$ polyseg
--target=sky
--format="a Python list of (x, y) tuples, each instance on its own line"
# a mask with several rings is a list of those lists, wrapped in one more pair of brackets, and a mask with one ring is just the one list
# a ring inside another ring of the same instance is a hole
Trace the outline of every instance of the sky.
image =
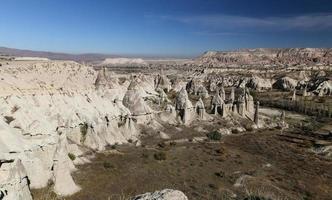
[(241, 48), (256, 48), (319, 47), (332, 47), (332, 0), (327, 0), (0, 0), (0, 46), (24, 49), (39, 50), (72, 53), (102, 53), (122, 55), (148, 55), (189, 57), (198, 55), (209, 50), (229, 50)]

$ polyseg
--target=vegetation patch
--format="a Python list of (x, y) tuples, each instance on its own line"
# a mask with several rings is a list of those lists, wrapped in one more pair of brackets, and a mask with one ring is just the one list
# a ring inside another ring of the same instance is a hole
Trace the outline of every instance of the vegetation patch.
[(85, 121), (84, 123), (80, 125), (80, 129), (81, 135), (82, 136), (81, 139), (81, 143), (85, 143), (83, 142), (85, 141), (88, 129), (88, 125)]
[(167, 157), (165, 152), (158, 152), (154, 154), (154, 158), (157, 160), (161, 161), (162, 160), (166, 160), (166, 156)]
[(68, 153), (68, 157), (73, 161), (77, 158), (76, 157), (73, 153)]
[(209, 132), (207, 135), (207, 136), (210, 140), (219, 141), (221, 140), (222, 136), (220, 132), (216, 131), (211, 131), (213, 132)]
[(5, 120), (6, 123), (9, 124), (13, 121), (15, 120), (15, 118), (11, 116), (4, 116)]
[(110, 163), (111, 162), (106, 161), (103, 162), (103, 167), (106, 169), (110, 169), (115, 167)]

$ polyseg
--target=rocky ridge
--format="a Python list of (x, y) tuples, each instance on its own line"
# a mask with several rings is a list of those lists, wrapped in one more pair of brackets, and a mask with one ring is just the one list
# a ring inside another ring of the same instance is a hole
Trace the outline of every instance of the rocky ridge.
[(268, 49), (261, 48), (257, 49), (242, 49), (234, 51), (209, 51), (205, 53), (194, 61), (198, 65), (215, 67), (234, 64), (239, 65), (279, 65), (308, 64), (314, 64), (318, 63), (325, 64), (332, 64), (332, 50), (329, 48), (324, 49), (320, 48), (300, 48), (278, 49)]

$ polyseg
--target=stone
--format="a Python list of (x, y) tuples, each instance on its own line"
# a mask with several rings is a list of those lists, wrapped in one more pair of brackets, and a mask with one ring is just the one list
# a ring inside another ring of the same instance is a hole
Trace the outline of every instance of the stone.
[(133, 200), (188, 200), (188, 199), (184, 193), (180, 191), (176, 190), (166, 189), (160, 191), (156, 191), (152, 193), (147, 193), (140, 195), (137, 196), (132, 199)]

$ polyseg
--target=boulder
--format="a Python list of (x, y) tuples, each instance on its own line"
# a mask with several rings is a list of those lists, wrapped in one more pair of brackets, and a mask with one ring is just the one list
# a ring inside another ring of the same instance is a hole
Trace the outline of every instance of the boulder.
[(278, 89), (286, 91), (290, 91), (294, 89), (297, 85), (298, 81), (296, 81), (296, 80), (286, 76), (286, 77), (279, 78), (273, 85), (272, 87), (276, 89)]
[(139, 195), (133, 198), (132, 200), (188, 200), (188, 199), (184, 193), (180, 191), (177, 190), (165, 189), (164, 190), (158, 191), (151, 193), (144, 193), (146, 194)]

